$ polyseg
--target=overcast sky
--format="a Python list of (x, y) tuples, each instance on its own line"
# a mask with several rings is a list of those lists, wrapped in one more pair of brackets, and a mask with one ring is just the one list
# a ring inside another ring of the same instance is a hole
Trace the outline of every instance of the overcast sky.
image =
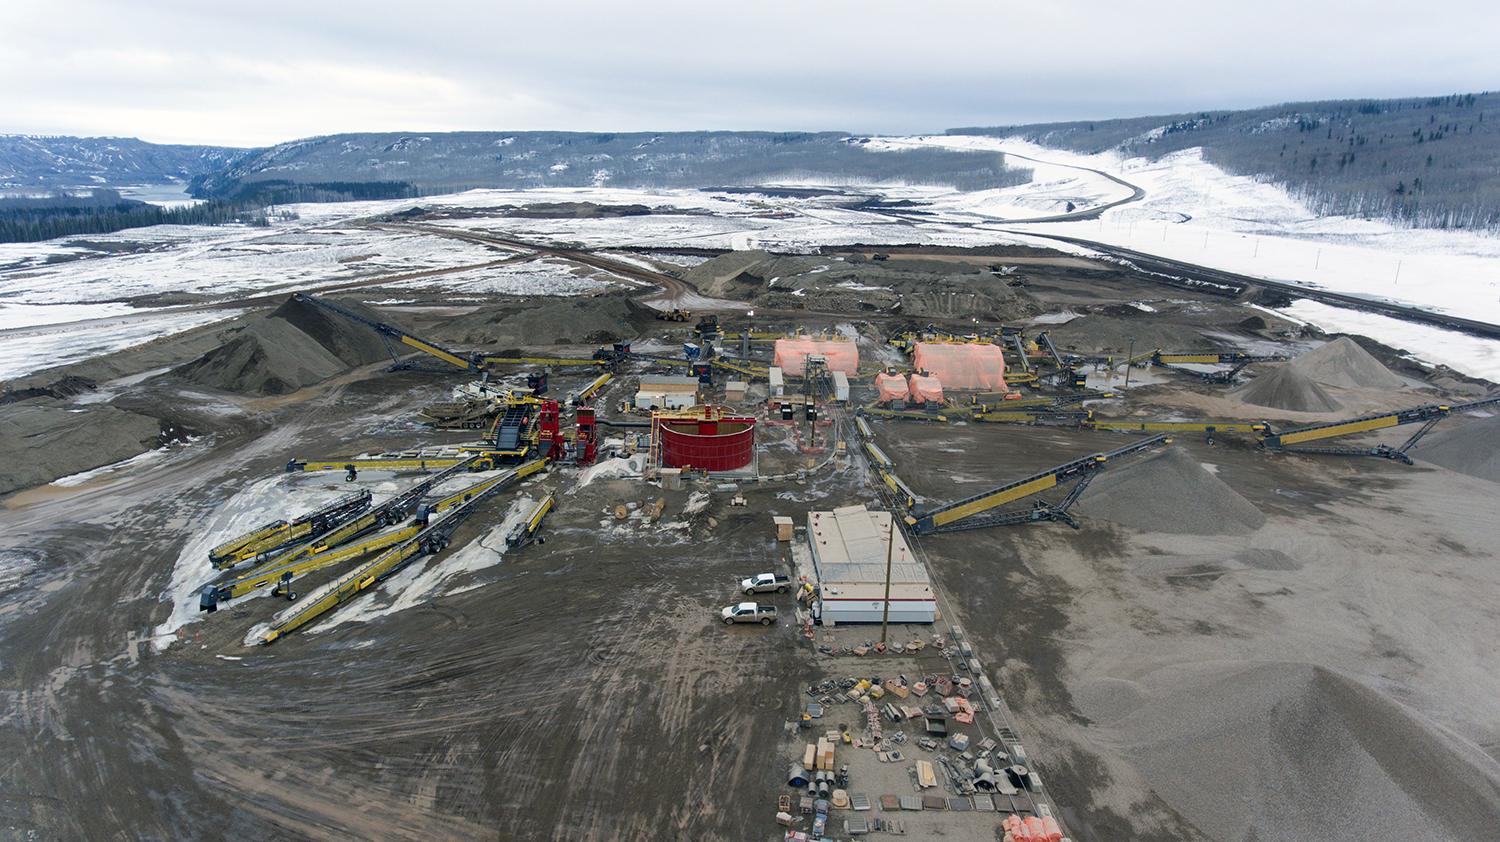
[(0, 3), (0, 132), (136, 136), (152, 141), (263, 145), (306, 136), (350, 131), (763, 129), (911, 133), (962, 125), (993, 125), (1242, 107), (1303, 99), (1419, 95), (1500, 88), (1500, 2), (1368, 2), (1033, 0), (1026, 2), (778, 2), (674, 2), (530, 3), (361, 0), (341, 3), (121, 0), (105, 3), (5, 0)]

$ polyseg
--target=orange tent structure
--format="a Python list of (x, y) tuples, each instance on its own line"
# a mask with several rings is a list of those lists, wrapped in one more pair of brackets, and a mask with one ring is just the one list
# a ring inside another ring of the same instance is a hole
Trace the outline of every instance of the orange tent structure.
[(937, 378), (943, 387), (956, 390), (1003, 391), (1007, 389), (1004, 377), (1005, 366), (1001, 349), (998, 345), (982, 343), (949, 344), (920, 342), (915, 344), (913, 362), (915, 368), (926, 371)]
[(850, 341), (824, 340), (800, 337), (777, 339), (774, 348), (774, 365), (781, 368), (787, 376), (802, 377), (808, 355), (825, 357), (830, 372), (839, 371), (851, 376), (857, 374), (859, 359), (857, 345)]
[(876, 375), (874, 384), (878, 394), (877, 403), (887, 403), (894, 400), (905, 400), (908, 393), (908, 385), (905, 379), (901, 375), (881, 372)]
[(939, 378), (914, 372), (909, 379), (909, 393), (911, 402), (917, 404), (943, 404), (943, 386)]

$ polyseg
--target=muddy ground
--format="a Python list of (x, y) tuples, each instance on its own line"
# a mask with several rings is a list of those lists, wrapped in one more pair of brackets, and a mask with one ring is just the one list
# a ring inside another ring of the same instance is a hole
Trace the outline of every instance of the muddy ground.
[[(772, 815), (804, 686), (816, 678), (860, 668), (820, 659), (790, 626), (724, 629), (713, 613), (734, 598), (732, 579), (776, 566), (786, 551), (773, 541), (769, 517), (879, 497), (860, 461), (798, 482), (746, 490), (743, 508), (714, 493), (705, 511), (683, 514), (688, 493), (646, 489), (634, 480), (602, 479), (568, 495), (576, 471), (560, 469), (531, 487), (564, 492), (544, 531), (548, 538), (471, 575), (473, 587), (372, 619), (294, 635), (270, 648), (245, 647), (245, 633), (281, 606), (250, 598), (159, 642), (151, 638), (171, 609), (160, 600), (184, 545), (243, 487), (280, 473), (287, 459), (464, 440), (420, 428), (413, 412), (464, 378), (371, 365), (281, 396), (218, 393), (168, 374), (125, 386), (107, 400), (127, 410), (164, 412), (199, 435), (151, 463), (64, 487), (48, 485), (11, 494), (0, 511), (0, 694), (0, 835), (29, 839), (212, 839), (359, 838), (776, 839)], [(1182, 439), (1179, 445), (1267, 515), (1250, 535), (1162, 536), (1096, 520), (922, 538), (937, 581), (994, 674), (1074, 839), (1271, 839), (1278, 820), (1302, 834), (1306, 813), (1281, 794), (1261, 811), (1210, 810), (1181, 783), (1180, 759), (1127, 700), (1142, 697), (1197, 723), (1204, 712), (1158, 693), (1156, 679), (1183, 665), (1224, 662), (1308, 665), (1357, 679), (1494, 759), (1495, 654), (1478, 645), (1496, 625), (1491, 483), (1426, 465), (1266, 455), (1240, 442)], [(917, 492), (939, 500), (1128, 440), (1125, 436), (1060, 429), (880, 421), (877, 436)], [(1280, 325), (1242, 327), (1247, 309), (1073, 265), (1040, 262), (1023, 269), (1034, 310), (1160, 321), (1244, 343), (1307, 343)], [(1245, 409), (1226, 392), (1171, 373), (1139, 372), (1125, 400), (1100, 411), (1224, 415)], [(1411, 789), (1438, 829), (1424, 838), (1473, 838), (1491, 802), (1483, 791), (1454, 800)], [(677, 527), (620, 527), (610, 510), (663, 496)], [(845, 314), (760, 313), (756, 327), (824, 327), (852, 320)], [(790, 469), (807, 463), (783, 431), (768, 437), (767, 466)], [(1419, 729), (1403, 735), (1406, 757), (1453, 755)], [(504, 512), (506, 493), (457, 536), (476, 540)], [(913, 326), (910, 318), (855, 315), (868, 335)], [(1374, 349), (1417, 390), (1429, 373)], [(1234, 757), (1190, 770), (1217, 785)], [(1465, 778), (1441, 763), (1430, 776), (1464, 792)], [(1363, 752), (1324, 776), (1370, 771)], [(1321, 708), (1324, 696), (1291, 697), (1288, 709)], [(1238, 804), (1243, 782), (1228, 781), (1220, 802)], [(870, 343), (867, 362), (899, 360)], [(599, 404), (611, 407), (627, 394), (621, 382)], [(416, 319), (422, 330), (443, 317), (435, 310)], [(133, 371), (168, 365), (154, 356)]]

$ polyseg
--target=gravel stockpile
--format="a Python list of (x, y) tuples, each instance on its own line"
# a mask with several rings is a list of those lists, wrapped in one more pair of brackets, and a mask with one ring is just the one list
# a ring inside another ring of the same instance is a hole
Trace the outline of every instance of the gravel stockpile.
[(1378, 388), (1393, 389), (1402, 387), (1403, 381), (1349, 337), (1341, 337), (1293, 359), (1286, 367), (1294, 368), (1313, 382), (1326, 386), (1349, 388)]
[(1239, 399), (1248, 404), (1279, 409), (1306, 412), (1328, 412), (1342, 409), (1341, 404), (1318, 383), (1311, 379), (1290, 362), (1256, 377), (1247, 384), (1233, 392)]
[(1199, 535), (1244, 534), (1259, 528), (1266, 520), (1259, 509), (1206, 469), (1181, 448), (1170, 447), (1162, 451), (1137, 460), (1126, 458), (1105, 468), (1081, 495), (1075, 507), (1078, 515), (1110, 521), (1141, 531)]
[(1500, 483), (1500, 415), (1483, 418), (1454, 417), (1442, 422), (1420, 441), (1410, 452), (1416, 459), (1486, 480)]
[(176, 369), (175, 373), (194, 383), (235, 393), (269, 395), (289, 393), (337, 374), (350, 367), (314, 339), (282, 319), (267, 318), (248, 326), (227, 343)]
[(1158, 670), (1137, 682), (1106, 678), (1075, 695), (1084, 714), (1131, 758), (1164, 802), (1214, 840), (1359, 842), (1380, 839), (1473, 840), (1493, 838), (1500, 821), (1500, 763), (1476, 747), (1436, 727), (1414, 711), (1351, 678), (1307, 663), (1220, 661)]
[(28, 401), (0, 406), (0, 494), (44, 484), (61, 477), (122, 461), (156, 446), (161, 439), (161, 422), (155, 418), (126, 411), (104, 404), (90, 406), (81, 411), (72, 410), (59, 403)]
[[(284, 321), (310, 337), (350, 368), (389, 358), (389, 354), (381, 337), (369, 326), (356, 323), (340, 315), (314, 305), (290, 298), (270, 314), (270, 318)], [(339, 305), (374, 321), (394, 323), (390, 317), (361, 303), (338, 298)]]
[[(177, 374), (200, 385), (242, 394), (272, 395), (289, 393), (358, 366), (390, 358), (381, 338), (373, 329), (319, 307), (290, 298), (266, 317), (253, 320), (226, 342), (173, 371)], [(390, 321), (384, 315), (358, 303), (339, 300), (340, 304), (376, 321)]]

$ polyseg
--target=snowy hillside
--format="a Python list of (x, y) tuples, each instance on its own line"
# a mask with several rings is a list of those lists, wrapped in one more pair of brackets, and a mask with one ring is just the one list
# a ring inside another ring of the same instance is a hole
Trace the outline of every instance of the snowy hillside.
[(153, 144), (133, 138), (85, 138), (66, 136), (0, 135), (0, 190), (42, 189), (99, 185), (133, 185), (185, 182), (198, 175), (222, 169), (246, 150), (224, 147)]

